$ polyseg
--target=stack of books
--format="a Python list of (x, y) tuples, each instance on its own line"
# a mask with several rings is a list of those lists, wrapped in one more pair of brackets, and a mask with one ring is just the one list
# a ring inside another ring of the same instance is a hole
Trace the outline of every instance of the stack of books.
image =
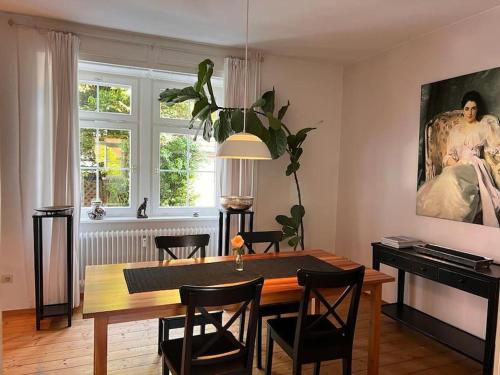
[(381, 241), (382, 244), (396, 248), (407, 248), (412, 247), (416, 245), (422, 245), (423, 243), (422, 241), (411, 237), (403, 236), (391, 236), (389, 237), (383, 237)]

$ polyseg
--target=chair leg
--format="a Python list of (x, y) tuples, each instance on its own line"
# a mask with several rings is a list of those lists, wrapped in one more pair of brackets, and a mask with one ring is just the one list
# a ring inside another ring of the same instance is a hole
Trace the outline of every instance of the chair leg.
[(162, 320), (160, 319), (158, 319), (159, 323), (158, 336), (158, 355), (160, 355), (162, 354), (160, 345), (163, 339), (163, 327)]
[(343, 371), (343, 375), (351, 375), (352, 371), (352, 357), (342, 358)]
[(301, 375), (302, 364), (297, 362), (298, 361), (294, 361), (293, 364), (293, 375)]
[(266, 358), (265, 375), (271, 375), (272, 368), (273, 352), (274, 341), (273, 340), (270, 331), (269, 327), (268, 325), (267, 334), (267, 347)]
[(262, 318), (259, 314), (258, 320), (257, 333), (257, 343), (256, 347), (257, 353), (257, 367), (258, 369), (262, 369)]
[(316, 362), (314, 366), (314, 375), (320, 375), (320, 372), (321, 362)]
[(200, 327), (200, 335), (204, 335), (205, 333), (205, 324), (201, 324)]
[(239, 341), (242, 342), (243, 342), (244, 336), (243, 338), (244, 332), (245, 323), (246, 315), (246, 311), (242, 311), (240, 318), (239, 336)]

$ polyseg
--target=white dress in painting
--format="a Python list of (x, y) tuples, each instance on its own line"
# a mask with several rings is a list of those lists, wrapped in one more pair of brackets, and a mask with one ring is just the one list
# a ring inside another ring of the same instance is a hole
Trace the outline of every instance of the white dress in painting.
[(447, 153), (442, 162), (446, 166), (439, 175), (423, 184), (417, 192), (417, 213), (420, 215), (436, 217), (460, 221), (472, 222), (478, 213), (482, 210), (482, 220), (484, 225), (499, 227), (500, 209), (500, 174), (497, 167), (500, 156), (500, 128), (496, 117), (486, 114), (480, 121), (472, 124), (466, 122), (463, 118), (451, 129), (447, 142)]

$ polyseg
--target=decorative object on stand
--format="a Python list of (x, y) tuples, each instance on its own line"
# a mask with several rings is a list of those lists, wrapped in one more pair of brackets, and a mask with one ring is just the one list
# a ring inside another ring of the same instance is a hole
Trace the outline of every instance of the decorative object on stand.
[(106, 214), (105, 210), (102, 206), (102, 202), (100, 199), (96, 199), (91, 201), (91, 209), (88, 213), (88, 217), (92, 220), (102, 220)]
[(239, 235), (237, 235), (231, 239), (231, 243), (233, 252), (236, 256), (235, 261), (236, 270), (239, 271), (243, 271), (244, 269), (243, 257), (245, 244), (243, 238)]
[[(294, 177), (299, 202), (290, 209), (291, 216), (281, 215), (276, 216), (277, 222), (282, 225), (284, 239), (288, 239), (288, 244), (296, 249), (299, 244), (304, 250), (304, 237), (305, 233), (303, 219), (305, 214), (297, 172), (300, 167), (299, 160), (303, 152), (303, 144), (309, 132), (315, 129), (314, 127), (303, 128), (294, 135), (282, 121), (290, 105), (289, 101), (275, 113), (275, 89), (265, 92), (260, 99), (247, 108), (246, 99), (247, 68), (248, 58), (248, 24), (249, 4), (247, 0), (247, 22), (245, 52), (245, 99), (243, 108), (223, 107), (217, 105), (213, 91), (211, 80), (215, 64), (209, 59), (202, 61), (198, 67), (198, 81), (192, 86), (181, 88), (167, 88), (159, 95), (159, 100), (169, 106), (189, 100), (194, 102), (191, 120), (188, 127), (192, 129), (195, 124), (199, 124), (195, 138), (202, 129), (204, 139), (209, 142), (212, 136), (217, 142), (222, 144), (218, 152), (218, 157), (237, 159), (250, 159), (257, 160), (276, 159), (287, 153), (291, 161), (286, 170), (286, 175)], [(218, 118), (212, 123), (212, 115), (215, 111)], [(263, 143), (267, 146), (268, 150), (263, 150)], [(264, 126), (263, 121), (267, 121), (268, 127)]]
[(239, 211), (243, 211), (247, 210), (251, 208), (253, 204), (253, 197), (247, 196), (220, 196), (220, 203), (223, 208), (227, 210)]
[[(47, 317), (62, 316), (67, 316), (68, 327), (71, 327), (72, 321), (73, 293), (73, 206), (54, 206), (52, 207), (44, 207), (35, 209), (36, 212), (32, 215), (34, 236), (34, 260), (35, 282), (36, 325), (36, 329), (40, 331), (40, 326), (41, 320)], [(43, 235), (42, 220), (45, 218), (66, 218), (66, 241), (67, 245), (66, 268), (66, 280), (67, 302), (48, 305), (44, 305), (43, 286)]]
[(137, 214), (136, 218), (148, 218), (148, 216), (146, 213), (147, 204), (148, 198), (144, 198), (144, 200), (142, 204), (138, 207)]

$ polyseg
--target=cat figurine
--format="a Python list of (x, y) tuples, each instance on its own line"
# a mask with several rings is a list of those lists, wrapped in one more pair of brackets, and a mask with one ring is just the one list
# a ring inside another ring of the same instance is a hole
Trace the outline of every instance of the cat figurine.
[(148, 218), (148, 216), (146, 213), (147, 204), (148, 198), (144, 198), (144, 202), (138, 207), (137, 214), (136, 218)]

